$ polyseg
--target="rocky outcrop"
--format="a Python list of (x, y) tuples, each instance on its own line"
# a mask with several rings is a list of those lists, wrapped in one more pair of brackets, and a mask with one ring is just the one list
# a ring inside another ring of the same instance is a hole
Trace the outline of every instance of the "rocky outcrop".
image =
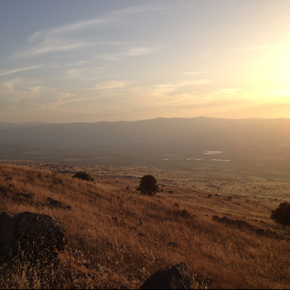
[(12, 259), (16, 257), (25, 257), (25, 259), (30, 261), (39, 260), (43, 261), (45, 260), (54, 261), (53, 257), (55, 256), (54, 251), (64, 251), (66, 244), (66, 239), (65, 232), (61, 225), (54, 219), (50, 216), (43, 214), (38, 214), (27, 212), (21, 213), (14, 216), (4, 213), (0, 215), (0, 252), (2, 260)]
[(140, 288), (141, 289), (190, 289), (191, 277), (191, 276), (188, 269), (186, 264), (182, 262), (182, 263), (179, 264), (172, 267), (168, 270), (161, 270), (156, 272), (150, 276)]

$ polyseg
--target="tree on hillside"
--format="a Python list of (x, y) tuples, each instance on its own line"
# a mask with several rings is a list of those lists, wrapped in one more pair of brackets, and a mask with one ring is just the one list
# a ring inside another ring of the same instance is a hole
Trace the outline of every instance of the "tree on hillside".
[(140, 184), (137, 190), (142, 192), (144, 194), (152, 196), (156, 194), (159, 190), (159, 188), (157, 184), (157, 181), (155, 177), (151, 175), (144, 175), (141, 179)]
[(284, 225), (290, 225), (290, 204), (287, 202), (282, 202), (276, 210), (273, 210), (270, 217), (276, 221), (278, 223)]

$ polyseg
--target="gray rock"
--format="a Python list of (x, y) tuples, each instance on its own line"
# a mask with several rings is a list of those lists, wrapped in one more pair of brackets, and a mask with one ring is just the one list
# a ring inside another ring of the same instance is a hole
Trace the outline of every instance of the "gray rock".
[(190, 289), (191, 277), (191, 276), (188, 269), (186, 264), (182, 262), (182, 263), (179, 264), (172, 267), (168, 270), (161, 270), (151, 275), (140, 288), (141, 289)]
[(1, 258), (8, 259), (6, 258), (24, 257), (28, 260), (33, 261), (38, 259), (42, 261), (47, 260), (54, 260), (50, 258), (56, 250), (62, 252), (65, 248), (67, 242), (64, 229), (62, 227), (56, 220), (49, 216), (44, 214), (38, 214), (27, 212), (16, 214), (14, 217), (6, 213), (0, 214), (0, 250)]

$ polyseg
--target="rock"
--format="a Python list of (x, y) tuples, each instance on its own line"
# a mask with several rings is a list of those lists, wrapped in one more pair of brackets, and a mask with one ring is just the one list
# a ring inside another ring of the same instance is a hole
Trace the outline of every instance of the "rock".
[(62, 252), (65, 248), (67, 242), (66, 241), (65, 232), (61, 225), (54, 219), (50, 216), (43, 214), (38, 214), (27, 212), (16, 214), (14, 217), (6, 213), (0, 214), (0, 254), (4, 259), (18, 257), (22, 256), (31, 261), (35, 261), (38, 259), (42, 261), (49, 260), (55, 260), (54, 253), (56, 251)]
[(172, 267), (168, 270), (161, 270), (156, 272), (150, 276), (140, 288), (141, 289), (190, 289), (191, 276), (188, 269), (186, 264), (182, 262), (182, 263), (179, 264)]

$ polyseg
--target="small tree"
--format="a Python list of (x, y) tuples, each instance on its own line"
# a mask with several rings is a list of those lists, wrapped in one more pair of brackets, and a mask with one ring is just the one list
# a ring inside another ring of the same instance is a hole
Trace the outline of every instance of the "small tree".
[(152, 196), (156, 194), (159, 190), (159, 188), (157, 184), (157, 181), (154, 176), (150, 175), (145, 175), (141, 178), (140, 185), (137, 189), (137, 190), (142, 192), (144, 194)]
[(276, 210), (273, 210), (270, 217), (276, 221), (278, 223), (284, 225), (290, 225), (290, 204), (287, 202), (282, 202)]
[(94, 181), (94, 178), (89, 174), (85, 172), (80, 171), (78, 172), (74, 175), (73, 174), (73, 178), (76, 178), (89, 181)]

